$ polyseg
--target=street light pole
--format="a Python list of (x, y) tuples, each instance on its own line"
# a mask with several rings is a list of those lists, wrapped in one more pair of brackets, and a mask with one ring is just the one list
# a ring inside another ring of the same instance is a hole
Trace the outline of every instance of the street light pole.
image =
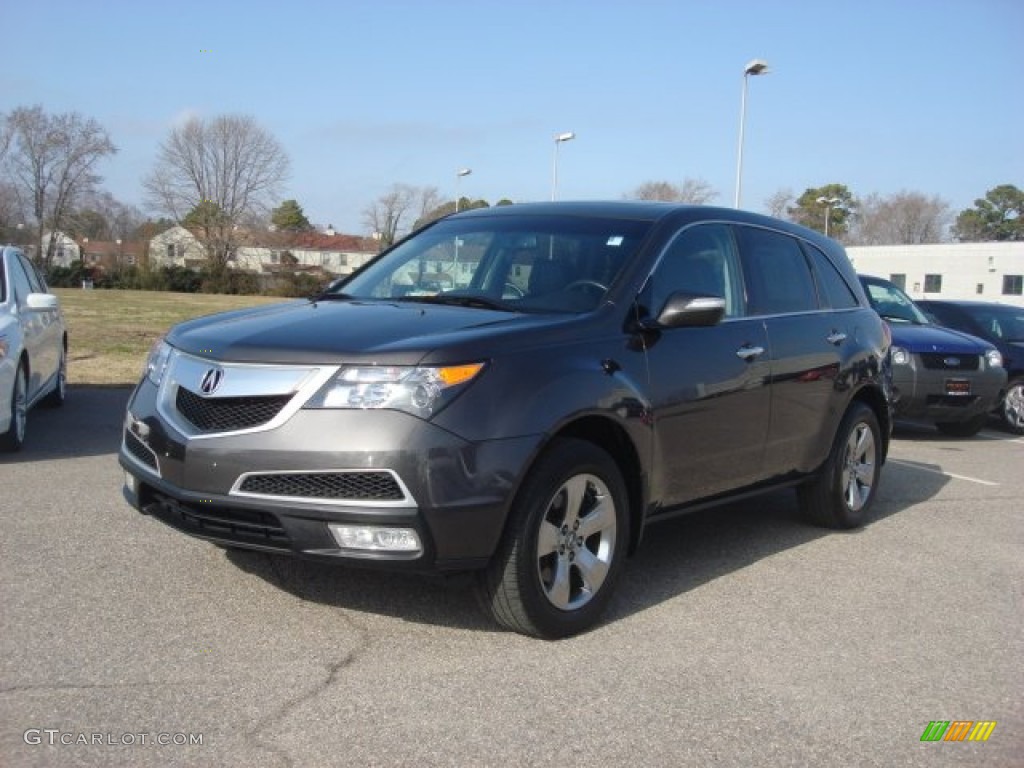
[(551, 201), (556, 200), (557, 193), (558, 171), (558, 155), (560, 143), (571, 140), (575, 138), (575, 133), (571, 131), (559, 133), (554, 136), (554, 148), (553, 169), (552, 182)]
[(826, 206), (826, 210), (824, 232), (825, 237), (829, 237), (829, 223), (831, 211), (833, 208), (838, 207), (842, 201), (836, 197), (829, 197), (821, 196), (815, 201)]
[(459, 186), (459, 181), (462, 177), (470, 175), (472, 173), (472, 169), (468, 168), (462, 168), (457, 171), (456, 176), (456, 183), (455, 187), (456, 191), (455, 212), (458, 213), (460, 205)]
[(748, 76), (766, 75), (769, 71), (767, 62), (760, 59), (754, 59), (747, 64), (744, 70), (741, 98), (741, 103), (736, 181), (734, 207), (739, 209), (741, 202), (742, 169), (744, 138), (746, 103)]

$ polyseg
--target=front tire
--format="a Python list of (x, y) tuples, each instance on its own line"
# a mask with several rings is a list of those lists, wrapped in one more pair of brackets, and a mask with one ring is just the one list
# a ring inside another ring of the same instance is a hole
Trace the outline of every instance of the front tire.
[(11, 395), (10, 416), (10, 422), (8, 430), (0, 436), (0, 450), (7, 451), (18, 451), (22, 446), (26, 437), (27, 425), (28, 397), (27, 392), (27, 373), (26, 366), (23, 361), (17, 368)]
[(1019, 435), (1024, 435), (1024, 378), (1017, 378), (1009, 382), (1004, 400), (1000, 411), (1004, 425), (1010, 432)]
[(590, 442), (574, 439), (558, 439), (546, 450), (531, 469), (514, 502), (506, 534), (491, 564), (478, 576), (478, 594), (485, 609), (500, 624), (515, 632), (553, 640), (582, 632), (597, 623), (610, 598), (624, 559), (628, 540), (628, 499), (621, 473), (610, 455)]
[(876, 414), (864, 403), (854, 402), (841, 423), (828, 458), (816, 476), (798, 489), (798, 498), (802, 514), (813, 523), (831, 528), (846, 529), (862, 526), (866, 520), (877, 493), (881, 458), (881, 434)]

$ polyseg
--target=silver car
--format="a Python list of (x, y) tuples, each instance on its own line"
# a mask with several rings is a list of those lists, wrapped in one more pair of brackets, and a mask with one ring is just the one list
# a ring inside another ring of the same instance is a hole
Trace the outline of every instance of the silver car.
[(45, 281), (21, 250), (10, 246), (0, 246), (0, 450), (11, 451), (19, 449), (25, 440), (27, 429), (27, 415), (30, 408), (40, 402), (54, 406), (62, 405), (66, 397), (67, 334), (58, 299), (48, 291)]

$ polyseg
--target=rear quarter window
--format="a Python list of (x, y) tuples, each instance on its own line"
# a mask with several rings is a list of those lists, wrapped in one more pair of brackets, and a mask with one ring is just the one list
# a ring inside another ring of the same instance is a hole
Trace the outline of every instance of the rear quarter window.
[(804, 247), (810, 257), (813, 264), (820, 291), (824, 298), (833, 309), (851, 309), (860, 306), (856, 295), (830, 259), (819, 249), (804, 242)]

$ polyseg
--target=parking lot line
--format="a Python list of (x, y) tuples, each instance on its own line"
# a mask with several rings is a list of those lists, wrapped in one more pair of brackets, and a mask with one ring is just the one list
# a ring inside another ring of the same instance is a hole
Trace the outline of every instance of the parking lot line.
[(893, 463), (955, 479), (962, 480), (988, 486), (999, 486), (1000, 483), (947, 472), (927, 466), (915, 462), (890, 458), (889, 461)]

